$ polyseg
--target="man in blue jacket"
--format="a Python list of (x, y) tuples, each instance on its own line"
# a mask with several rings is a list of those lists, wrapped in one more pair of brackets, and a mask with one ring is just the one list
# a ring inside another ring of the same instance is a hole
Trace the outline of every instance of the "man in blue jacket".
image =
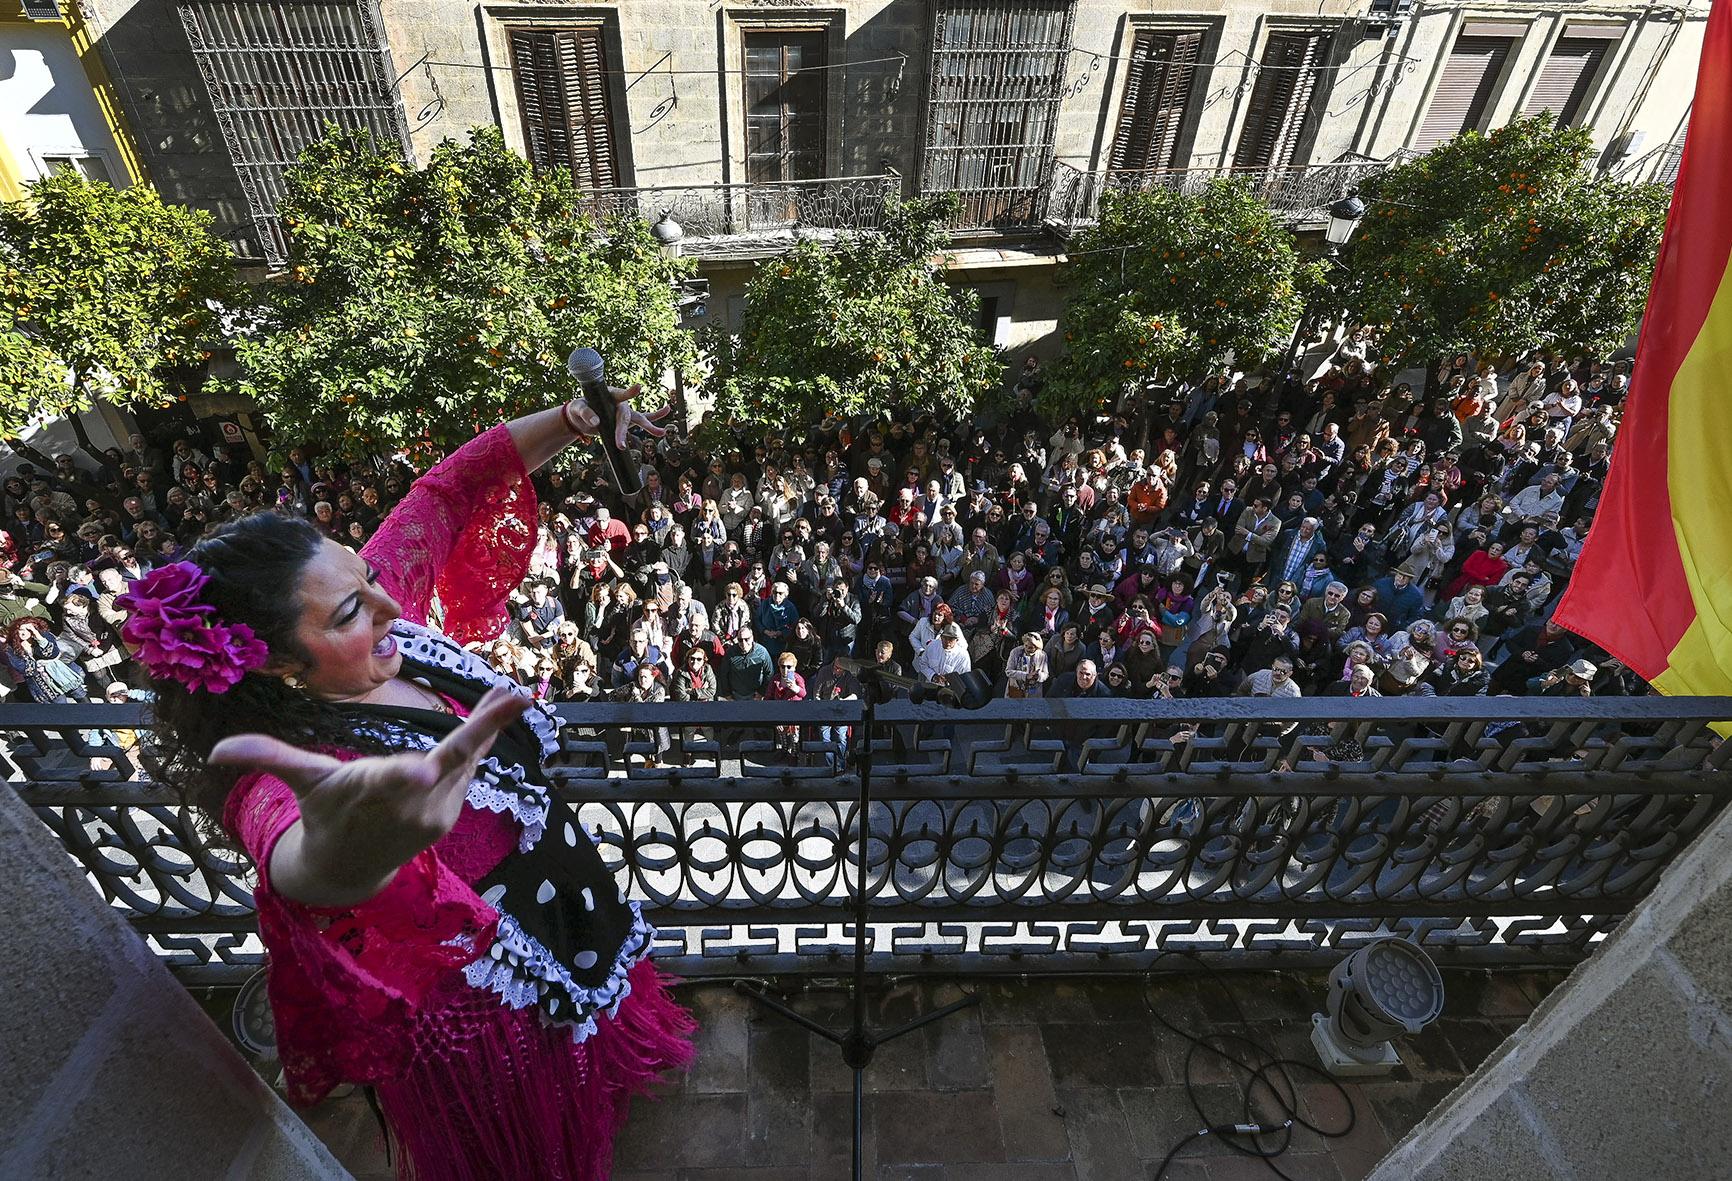
[(1373, 583), (1381, 607), (1396, 628), (1405, 629), (1424, 612), (1423, 592), (1414, 584), (1415, 572), (1409, 564), (1404, 563), (1389, 574)]

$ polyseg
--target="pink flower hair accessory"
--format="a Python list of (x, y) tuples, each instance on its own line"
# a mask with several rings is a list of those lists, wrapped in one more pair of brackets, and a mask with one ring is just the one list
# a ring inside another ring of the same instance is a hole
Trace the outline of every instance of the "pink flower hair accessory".
[(159, 567), (137, 581), (115, 603), (129, 613), (120, 633), (148, 673), (157, 680), (175, 680), (190, 690), (221, 694), (236, 686), (246, 673), (264, 666), (269, 651), (245, 624), (228, 625), (217, 619), (214, 608), (199, 599), (209, 577), (193, 562), (181, 561)]

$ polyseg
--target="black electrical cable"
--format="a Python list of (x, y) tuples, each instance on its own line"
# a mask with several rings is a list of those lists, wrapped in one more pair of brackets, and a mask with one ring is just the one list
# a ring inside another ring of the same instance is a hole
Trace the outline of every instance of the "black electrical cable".
[[(1202, 1126), (1176, 1141), (1150, 1179), (1160, 1181), (1181, 1151), (1206, 1137), (1215, 1136), (1236, 1152), (1259, 1158), (1279, 1179), (1295, 1181), (1274, 1162), (1290, 1149), (1296, 1125), (1328, 1140), (1348, 1136), (1357, 1124), (1358, 1110), (1345, 1086), (1317, 1065), (1306, 1061), (1282, 1057), (1248, 1037), (1230, 1033), (1195, 1034), (1169, 1021), (1145, 990), (1145, 998), (1156, 1021), (1188, 1044), (1184, 1065), (1184, 1088)], [(1245, 1075), (1243, 1118), (1233, 1123), (1213, 1122), (1203, 1107), (1192, 1069), (1200, 1052), (1213, 1055)], [(1344, 1125), (1335, 1129), (1322, 1127), (1304, 1114), (1296, 1085), (1289, 1070), (1308, 1071), (1334, 1088), (1346, 1105), (1347, 1115)], [(1191, 951), (1161, 951), (1154, 962), (1173, 954), (1193, 959), (1204, 971), (1212, 984), (1222, 989), (1241, 1027), (1250, 1024), (1237, 998), (1207, 961)], [(1274, 1117), (1257, 1114), (1258, 1096), (1265, 1092)], [(1226, 1046), (1244, 1046), (1250, 1051), (1243, 1058), (1227, 1051)], [(1259, 1143), (1264, 1137), (1281, 1136), (1274, 1147)]]

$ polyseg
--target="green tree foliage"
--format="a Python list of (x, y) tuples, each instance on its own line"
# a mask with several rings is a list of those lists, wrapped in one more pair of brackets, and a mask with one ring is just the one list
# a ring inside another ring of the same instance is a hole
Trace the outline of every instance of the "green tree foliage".
[(1381, 331), (1381, 350), (1398, 366), (1461, 350), (1488, 355), (1510, 354), (1540, 344), (1568, 351), (1616, 347), (1633, 331), (1643, 308), (1669, 201), (1666, 188), (1592, 179), (1587, 170), (1594, 151), (1588, 128), (1561, 128), (1547, 114), (1510, 123), (1487, 134), (1466, 133), (1365, 183), (1363, 193), (1370, 210), (1345, 255), (1348, 276), (1341, 296), (1348, 309)]
[(90, 183), (70, 171), (59, 171), (30, 185), (26, 199), (0, 207), (0, 435), (15, 437), (32, 422), (89, 408), (96, 399), (161, 406), (178, 395), (165, 374), (196, 369), (220, 342), (222, 312), (242, 299), (228, 246), (212, 233), (210, 214), (164, 204), (154, 190), (142, 185), (118, 190), (105, 183)]
[(1251, 363), (1282, 347), (1302, 309), (1304, 286), (1315, 279), (1314, 269), (1302, 263), (1289, 229), (1241, 181), (1213, 180), (1197, 194), (1162, 188), (1104, 193), (1097, 225), (1079, 238), (1060, 280), (1068, 292), (1063, 322), (1067, 351), (1053, 368), (1042, 399), (1053, 412), (1068, 412), (1112, 401), (1127, 382), (1163, 375), (1189, 375), (1219, 363), (1231, 354), (1239, 364)]
[(715, 328), (706, 336), (715, 364), (709, 383), (719, 421), (779, 428), (824, 416), (905, 407), (965, 412), (1001, 382), (1002, 366), (996, 352), (977, 332), (978, 296), (943, 282), (939, 265), (957, 198), (949, 196), (888, 207), (883, 230), (848, 236), (829, 246), (806, 240), (779, 258), (761, 264), (746, 286), (746, 310), (737, 336)]
[(287, 278), (269, 289), (257, 328), (244, 336), (236, 352), (246, 374), (241, 384), (285, 436), (353, 455), (383, 448), (447, 449), (497, 423), (575, 396), (564, 362), (574, 347), (595, 347), (607, 360), (610, 381), (658, 386), (666, 367), (691, 361), (691, 339), (679, 329), (669, 279), (686, 266), (663, 259), (643, 220), (631, 215), (599, 224), (563, 169), (538, 176), (494, 128), (478, 128), (466, 142), (443, 141), (422, 170), (411, 169), (363, 135), (335, 131), (308, 149), (290, 175), (283, 221), (290, 251)]

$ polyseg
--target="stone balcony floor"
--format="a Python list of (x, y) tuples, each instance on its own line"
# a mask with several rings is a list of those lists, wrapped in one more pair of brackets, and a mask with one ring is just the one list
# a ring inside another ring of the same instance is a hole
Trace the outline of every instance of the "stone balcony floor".
[[(971, 990), (982, 1003), (880, 1048), (866, 1073), (865, 1176), (883, 1181), (1150, 1181), (1172, 1144), (1201, 1125), (1185, 1088), (1186, 1043), (1153, 1020), (1153, 1005), (1173, 1024), (1199, 1035), (1239, 1034), (1280, 1056), (1314, 1064), (1309, 1017), (1326, 995), (1323, 973), (1262, 972), (1159, 973), (1151, 977), (908, 980), (874, 992), (870, 1012), (878, 1026), (895, 1025)], [(849, 1176), (851, 1077), (837, 1050), (717, 982), (689, 982), (679, 990), (700, 1021), (698, 1062), (687, 1077), (667, 1083), (658, 1101), (637, 1103), (617, 1148), (614, 1181), (835, 1181)], [(1301, 1129), (1276, 1165), (1294, 1181), (1357, 1181), (1506, 1037), (1563, 978), (1564, 972), (1445, 970), (1446, 1005), (1439, 1021), (1400, 1047), (1405, 1064), (1386, 1078), (1345, 1083), (1357, 1115), (1348, 1135), (1327, 1139)], [(309, 1123), (361, 1181), (391, 1178), (376, 1122), (357, 1092), (328, 1102), (309, 1114)], [(1186, 1147), (1165, 1176), (1178, 1181), (1274, 1178), (1266, 1164), (1211, 1137)], [(1192, 1065), (1195, 1092), (1213, 1124), (1242, 1119), (1245, 1073), (1201, 1051)], [(1313, 1072), (1293, 1071), (1303, 1110), (1320, 1128), (1341, 1128), (1348, 1118), (1338, 1093)], [(841, 1028), (847, 1018), (845, 993), (814, 988), (797, 995), (793, 1006)]]

